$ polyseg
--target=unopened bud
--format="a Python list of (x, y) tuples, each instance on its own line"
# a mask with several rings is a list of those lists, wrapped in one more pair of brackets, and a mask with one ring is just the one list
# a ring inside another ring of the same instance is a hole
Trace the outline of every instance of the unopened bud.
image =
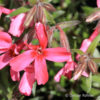
[(94, 61), (90, 59), (88, 62), (88, 66), (90, 70), (91, 70), (93, 74), (97, 73), (97, 65)]
[(100, 11), (98, 11), (91, 14), (91, 15), (86, 18), (86, 22), (92, 22), (100, 19)]
[(25, 28), (29, 27), (31, 23), (36, 12), (36, 5), (32, 8), (31, 9), (28, 13), (25, 20), (24, 25)]

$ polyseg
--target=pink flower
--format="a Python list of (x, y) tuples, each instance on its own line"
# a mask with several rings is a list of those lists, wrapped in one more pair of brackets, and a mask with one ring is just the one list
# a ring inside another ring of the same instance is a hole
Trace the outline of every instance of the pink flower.
[[(66, 65), (58, 72), (54, 78), (55, 81), (58, 82), (60, 81), (62, 75), (68, 77), (69, 80), (72, 76), (72, 72), (74, 69), (76, 64), (72, 59), (71, 54), (69, 58), (67, 61)], [(70, 48), (68, 39), (63, 30), (58, 26), (57, 27), (57, 28), (60, 32), (60, 37), (61, 45), (66, 48), (66, 50), (70, 52)]]
[(25, 67), (25, 71), (21, 79), (19, 86), (19, 91), (23, 94), (27, 96), (31, 95), (31, 91), (34, 83), (35, 82), (35, 78), (34, 67), (33, 68), (34, 64), (34, 63), (30, 65), (26, 68)]
[(2, 14), (3, 13), (7, 15), (10, 14), (13, 10), (8, 9), (4, 7), (0, 6), (0, 17)]
[[(99, 33), (98, 30), (98, 28), (96, 28), (92, 34), (88, 39), (83, 40), (82, 44), (81, 45), (80, 50), (83, 50), (81, 51), (86, 52), (91, 43), (96, 37)], [(80, 56), (79, 53), (76, 57), (77, 61), (78, 60)]]
[(97, 7), (100, 8), (100, 0), (97, 0)]
[[(58, 62), (63, 62), (68, 60), (71, 54), (68, 52), (67, 52), (65, 48), (59, 48), (61, 47), (53, 48), (46, 48), (47, 44), (47, 38), (45, 29), (44, 25), (40, 23), (36, 23), (35, 28), (37, 36), (39, 40), (40, 45), (35, 45), (37, 46), (32, 45), (28, 45), (29, 48), (31, 48), (18, 56), (12, 59), (10, 62), (11, 67), (13, 70), (18, 72), (26, 69), (28, 65), (29, 66), (33, 61), (34, 65), (32, 66), (34, 70), (34, 75), (32, 74), (30, 75), (27, 73), (24, 75), (25, 79), (23, 78), (21, 83), (22, 85), (23, 81), (28, 80), (26, 80), (26, 74), (28, 74), (29, 75), (28, 78), (29, 76), (31, 80), (32, 76), (34, 76), (35, 79), (36, 80), (37, 80), (38, 85), (45, 84), (48, 80), (48, 73), (47, 69), (46, 60), (48, 60)], [(24, 84), (25, 88), (24, 86), (22, 89), (25, 89), (25, 90), (21, 90), (21, 89), (20, 87), (19, 86), (21, 92), (26, 95), (26, 91), (27, 90), (30, 88), (27, 89), (27, 87), (31, 87), (26, 85), (30, 85), (28, 84), (25, 85), (25, 82)], [(30, 93), (27, 94), (28, 96)]]
[(24, 30), (24, 26), (23, 26), (25, 18), (25, 15), (27, 14), (23, 13), (21, 14), (20, 14), (17, 16), (12, 18), (11, 21), (10, 28), (9, 29), (9, 33), (13, 35), (13, 36), (20, 37), (20, 36), (23, 32)]
[[(18, 52), (19, 47), (15, 44), (12, 44), (12, 40), (10, 35), (8, 33), (4, 32), (0, 32), (0, 53), (3, 55), (0, 55), (0, 69), (2, 69), (9, 64), (10, 60), (14, 57), (19, 54), (19, 50)], [(13, 81), (19, 80), (20, 77), (18, 72), (16, 72), (11, 69), (10, 70), (11, 77)]]
[(55, 81), (58, 82), (60, 81), (62, 75), (66, 77), (68, 77), (69, 80), (72, 76), (72, 71), (74, 71), (76, 64), (72, 59), (71, 57), (69, 61), (68, 59), (68, 61), (64, 67), (58, 72), (54, 78)]

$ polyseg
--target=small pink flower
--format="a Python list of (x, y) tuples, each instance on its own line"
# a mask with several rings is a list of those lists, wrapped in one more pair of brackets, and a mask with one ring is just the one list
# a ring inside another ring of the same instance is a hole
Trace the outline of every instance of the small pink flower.
[[(62, 75), (68, 78), (69, 80), (72, 76), (72, 70), (73, 72), (76, 64), (72, 59), (71, 55), (70, 55), (69, 59), (67, 61), (66, 65), (58, 72), (54, 78), (55, 81), (58, 82), (60, 81)], [(62, 29), (58, 26), (57, 27), (57, 28), (60, 32), (60, 37), (61, 45), (66, 48), (66, 50), (70, 52), (71, 54), (70, 50), (69, 42), (67, 37)]]
[(10, 28), (9, 29), (9, 33), (13, 35), (13, 36), (20, 37), (20, 36), (23, 32), (24, 30), (24, 26), (23, 26), (25, 18), (25, 15), (27, 14), (23, 13), (21, 14), (20, 14), (17, 16), (12, 18), (11, 21)]
[(68, 78), (69, 80), (72, 76), (72, 71), (74, 71), (76, 64), (72, 59), (71, 57), (67, 62), (65, 66), (58, 72), (54, 78), (55, 81), (58, 82), (60, 81), (62, 75)]
[(100, 0), (97, 0), (97, 7), (100, 8)]
[(3, 13), (7, 15), (10, 14), (13, 10), (8, 9), (4, 7), (0, 6), (0, 17), (2, 14)]
[[(28, 74), (30, 73), (25, 72), (25, 76), (24, 74), (25, 79), (23, 77), (22, 80), (20, 84), (24, 84), (25, 86), (25, 88), (21, 87), (20, 90), (21, 92), (22, 93), (26, 95), (26, 90), (27, 92), (29, 88), (26, 88), (30, 86), (26, 86), (29, 85), (27, 84), (25, 85), (24, 83), (23, 81), (29, 81), (27, 80), (26, 79), (26, 75), (29, 75), (28, 77), (29, 77), (31, 81), (31, 78), (34, 76), (35, 80), (37, 80), (38, 85), (45, 84), (48, 80), (48, 73), (47, 69), (46, 60), (48, 60), (58, 62), (63, 62), (68, 60), (71, 54), (68, 52), (67, 52), (65, 48), (59, 48), (61, 47), (53, 48), (46, 48), (47, 44), (47, 40), (46, 33), (44, 25), (40, 23), (36, 23), (35, 28), (37, 36), (39, 40), (40, 45), (36, 45), (36, 46), (29, 44), (31, 45), (28, 45), (29, 48), (31, 48), (18, 56), (12, 59), (10, 62), (11, 67), (13, 70), (18, 72), (26, 69), (28, 65), (29, 66), (33, 61), (34, 65), (31, 67), (33, 67), (34, 75), (31, 72), (30, 75)], [(27, 94), (28, 96), (30, 93), (29, 91), (29, 94)], [(25, 90), (21, 90), (21, 89), (23, 89)]]
[[(21, 49), (21, 44), (20, 47), (15, 44), (12, 44), (12, 40), (10, 35), (8, 33), (4, 32), (0, 32), (0, 53), (3, 55), (0, 55), (0, 69), (2, 69), (9, 64), (10, 60), (15, 57), (15, 56), (19, 54), (19, 49)], [(10, 70), (11, 77), (13, 81), (19, 80), (20, 77), (18, 72), (16, 72), (12, 70)]]

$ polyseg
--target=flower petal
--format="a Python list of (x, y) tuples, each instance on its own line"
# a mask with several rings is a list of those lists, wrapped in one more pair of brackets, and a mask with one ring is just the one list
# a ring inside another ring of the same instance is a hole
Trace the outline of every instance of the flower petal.
[(35, 28), (37, 36), (39, 40), (40, 45), (44, 48), (47, 46), (47, 36), (46, 32), (45, 27), (42, 23), (39, 22), (35, 24)]
[(83, 52), (87, 52), (86, 51), (91, 43), (92, 42), (88, 39), (85, 39), (82, 43), (80, 50), (82, 50)]
[(93, 41), (99, 33), (98, 30), (98, 29), (97, 27), (89, 38), (90, 41)]
[(44, 55), (46, 59), (51, 61), (60, 62), (69, 61), (67, 60), (71, 59), (71, 53), (66, 51), (66, 49), (64, 48), (57, 47), (59, 48), (48, 48), (43, 51)]
[(58, 72), (54, 78), (55, 81), (58, 82), (60, 81), (62, 75), (67, 76), (65, 77), (69, 77), (67, 78), (70, 79), (72, 75), (72, 71), (74, 70), (74, 65), (75, 67), (76, 63), (72, 61), (68, 61), (70, 62), (67, 62), (65, 66)]
[(75, 68), (76, 63), (73, 61), (68, 61), (65, 66), (65, 73), (67, 73), (74, 70)]
[(55, 81), (58, 82), (60, 81), (62, 74), (63, 76), (64, 68), (62, 68), (56, 75), (54, 78)]
[(13, 36), (20, 37), (20, 36), (24, 30), (24, 26), (23, 25), (25, 17), (26, 14), (22, 13), (23, 14), (20, 14), (12, 20), (11, 24), (10, 25), (9, 33), (13, 35)]
[(0, 32), (0, 48), (2, 52), (2, 49), (7, 49), (8, 50), (12, 44), (12, 40), (10, 35), (8, 33), (4, 32)]
[(7, 15), (11, 13), (13, 10), (12, 10), (2, 7), (2, 13), (7, 14)]
[(20, 73), (15, 71), (11, 69), (10, 70), (11, 79), (14, 81), (19, 81), (20, 79)]
[(10, 62), (10, 66), (12, 67), (12, 70), (17, 71), (25, 70), (23, 69), (26, 68), (34, 59), (34, 57), (35, 55), (33, 50), (29, 50), (27, 51), (26, 51), (18, 56), (14, 57)]
[(7, 15), (11, 13), (11, 12), (15, 10), (11, 10), (6, 8), (2, 6), (0, 6), (0, 15), (1, 17), (2, 13), (7, 14)]
[(35, 69), (35, 78), (37, 81), (38, 85), (45, 84), (48, 80), (48, 75), (47, 66), (45, 60), (42, 56), (37, 56), (35, 59), (34, 65)]
[[(92, 42), (88, 39), (87, 39), (83, 40), (83, 41), (81, 45), (80, 50), (84, 51), (82, 52), (86, 52), (86, 51), (91, 43)], [(78, 60), (80, 56), (79, 53), (76, 57), (77, 61)]]
[(97, 7), (100, 8), (100, 0), (97, 0)]
[(82, 75), (86, 77), (89, 77), (89, 74), (85, 71), (83, 71)]
[(1, 55), (0, 58), (0, 70), (5, 67), (5, 66), (9, 64), (9, 63), (12, 58), (8, 52), (6, 53)]
[(31, 95), (32, 88), (34, 81), (35, 83), (34, 73), (32, 73), (24, 72), (24, 74), (20, 82), (19, 87), (19, 91), (23, 94), (27, 96)]
[(63, 76), (65, 76), (69, 79), (71, 79), (72, 75), (72, 71), (67, 72), (69, 73), (65, 73), (65, 75)]

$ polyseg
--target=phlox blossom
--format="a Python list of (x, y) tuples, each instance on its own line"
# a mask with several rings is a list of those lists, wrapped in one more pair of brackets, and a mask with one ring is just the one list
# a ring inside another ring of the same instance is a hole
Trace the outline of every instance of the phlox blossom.
[[(13, 58), (17, 55), (18, 55), (20, 50), (21, 50), (23, 44), (15, 45), (17, 44), (12, 44), (12, 40), (10, 35), (8, 33), (4, 32), (0, 32), (0, 55), (1, 53), (0, 58), (0, 70), (7, 66), (12, 58)], [(20, 78), (19, 72), (13, 71), (15, 70), (10, 69), (10, 71), (11, 77), (13, 81), (19, 80)]]
[[(68, 60), (71, 54), (69, 53), (71, 52), (67, 52), (65, 48), (58, 47), (56, 48), (46, 48), (47, 46), (47, 36), (46, 32), (45, 27), (42, 23), (39, 22), (35, 24), (35, 29), (37, 36), (37, 37), (39, 41), (39, 45), (34, 45), (30, 44), (28, 45), (29, 49), (30, 50), (28, 50), (12, 59), (10, 62), (10, 63), (12, 70), (19, 72), (20, 71), (24, 70), (25, 72), (20, 84), (19, 89), (22, 94), (29, 95), (31, 94), (32, 87), (32, 85), (31, 88), (27, 88), (27, 87), (31, 87), (26, 85), (30, 85), (27, 83), (35, 83), (33, 79), (33, 82), (31, 82), (32, 77), (34, 79), (35, 79), (36, 80), (38, 85), (44, 84), (43, 85), (48, 81), (48, 73), (47, 69), (46, 60), (58, 62), (63, 62)], [(30, 73), (25, 70), (28, 67), (26, 66), (30, 66), (31, 62), (33, 64), (32, 69), (33, 69), (32, 73)], [(24, 81), (28, 81), (26, 83), (22, 82)], [(27, 79), (26, 77), (27, 75)], [(26, 87), (23, 87), (24, 86)], [(31, 90), (28, 90), (29, 89)]]

